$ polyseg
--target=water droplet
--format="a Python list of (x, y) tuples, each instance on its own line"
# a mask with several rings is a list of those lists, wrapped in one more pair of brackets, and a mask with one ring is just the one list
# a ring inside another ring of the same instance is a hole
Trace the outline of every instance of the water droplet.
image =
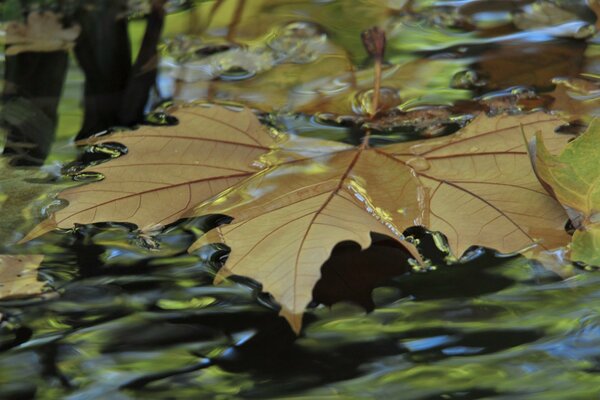
[(91, 154), (105, 155), (111, 158), (115, 158), (127, 153), (127, 148), (119, 143), (101, 143), (103, 144), (94, 145), (88, 148), (87, 152)]
[(215, 54), (225, 52), (235, 47), (230, 44), (208, 44), (196, 50), (193, 53), (200, 57), (204, 57), (209, 56)]
[(590, 24), (585, 24), (580, 27), (576, 30), (574, 34), (574, 38), (579, 39), (585, 39), (590, 37), (596, 34), (596, 29), (594, 25)]
[(287, 135), (284, 133), (275, 128), (271, 127), (268, 131), (270, 136), (276, 141), (281, 141), (287, 138)]
[(390, 230), (394, 235), (404, 240), (404, 237), (399, 229), (394, 225), (391, 213), (384, 209), (376, 206), (369, 197), (365, 188), (355, 179), (350, 179), (347, 188), (353, 194), (356, 199), (364, 205), (366, 211), (374, 217)]
[(275, 58), (280, 62), (285, 62), (303, 64), (313, 62), (325, 51), (327, 42), (327, 36), (318, 25), (308, 22), (299, 21), (290, 23), (281, 29), (268, 44), (275, 54)]
[(102, 180), (104, 177), (102, 174), (93, 172), (84, 172), (73, 176), (72, 179), (77, 182), (94, 182)]
[(251, 78), (256, 75), (255, 71), (246, 70), (246, 69), (240, 66), (232, 66), (222, 72), (219, 78), (226, 81), (236, 81), (243, 80)]
[(179, 122), (177, 118), (164, 112), (154, 112), (147, 116), (145, 122), (150, 125), (159, 126), (173, 126), (178, 124)]
[(415, 171), (420, 172), (428, 170), (431, 166), (428, 160), (422, 157), (414, 157), (416, 158), (412, 158), (407, 161), (407, 165), (414, 169)]
[[(439, 250), (445, 253), (450, 256), (452, 255), (452, 252), (446, 239), (441, 233), (437, 232), (430, 232), (435, 245)], [(456, 261), (455, 257), (453, 260)]]
[(456, 73), (452, 78), (451, 83), (451, 87), (457, 89), (471, 89), (484, 86), (486, 82), (480, 78), (476, 71), (470, 70), (464, 70)]
[(266, 168), (266, 164), (258, 160), (256, 160), (252, 162), (251, 166), (258, 169), (262, 169)]
[(430, 260), (424, 260), (424, 264), (419, 264), (416, 260), (410, 259), (408, 261), (411, 268), (412, 272), (417, 273), (425, 273), (437, 270), (437, 266), (433, 265), (432, 265)]
[(397, 90), (389, 87), (382, 87), (380, 90), (380, 94), (378, 110), (373, 110), (374, 104), (373, 106), (374, 89), (362, 90), (356, 93), (353, 100), (352, 108), (355, 113), (363, 115), (371, 115), (375, 114), (375, 111), (384, 111), (398, 106), (401, 104), (401, 100)]

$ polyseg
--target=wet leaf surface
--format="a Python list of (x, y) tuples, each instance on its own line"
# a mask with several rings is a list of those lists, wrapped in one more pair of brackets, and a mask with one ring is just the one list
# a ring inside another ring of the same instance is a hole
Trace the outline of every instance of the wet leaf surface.
[(135, 224), (144, 235), (183, 217), (223, 214), (234, 219), (231, 223), (211, 230), (189, 248), (194, 251), (207, 244), (222, 243), (231, 248), (231, 253), (215, 279), (216, 283), (233, 274), (253, 278), (282, 305), (281, 312), (296, 332), (300, 331), (303, 311), (312, 298), (312, 289), (321, 276), (320, 270), (336, 243), (351, 239), (365, 249), (371, 245), (370, 232), (394, 237), (420, 263), (422, 259), (412, 244), (404, 240), (401, 232), (415, 224), (446, 233), (451, 250), (459, 257), (471, 245), (487, 246), (502, 252), (516, 252), (538, 243), (547, 250), (567, 243), (562, 209), (541, 187), (531, 170), (525, 144), (528, 137), (539, 131), (554, 152), (563, 147), (570, 136), (554, 134), (554, 130), (563, 123), (557, 118), (541, 113), (518, 116), (479, 117), (456, 134), (440, 139), (371, 147), (369, 133), (357, 147), (314, 139), (303, 139), (278, 133), (270, 134), (248, 110), (232, 111), (216, 106), (177, 109), (180, 124), (172, 127), (147, 127), (136, 131), (103, 137), (87, 143), (101, 144), (117, 141), (128, 146), (127, 153), (111, 161), (84, 169), (82, 173), (102, 173), (102, 181), (62, 192), (58, 197), (69, 202), (67, 207), (55, 213), (26, 236), (23, 241), (31, 240), (57, 227), (72, 228), (76, 225), (103, 222), (123, 222)]

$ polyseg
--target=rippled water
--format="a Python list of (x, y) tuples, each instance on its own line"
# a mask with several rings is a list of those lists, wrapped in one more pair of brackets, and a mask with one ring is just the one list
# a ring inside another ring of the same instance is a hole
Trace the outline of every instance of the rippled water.
[[(569, 264), (550, 270), (550, 266), (476, 249), (464, 262), (448, 265), (428, 234), (418, 230), (409, 231), (424, 242), (437, 269), (425, 272), (409, 272), (403, 252), (382, 239), (363, 255), (350, 243), (340, 244), (323, 270), (323, 278), (314, 291), (315, 303), (305, 316), (305, 328), (298, 339), (277, 312), (277, 307), (256, 283), (239, 277), (214, 287), (211, 281), (225, 254), (225, 249), (191, 256), (186, 251), (200, 230), (217, 222), (209, 218), (178, 222), (159, 238), (159, 248), (152, 248), (126, 226), (111, 224), (77, 228), (76, 232), (54, 232), (24, 246), (12, 245), (40, 215), (40, 209), (68, 178), (56, 176), (57, 164), (70, 161), (78, 154), (71, 143), (81, 121), (82, 74), (72, 61), (60, 108), (58, 138), (45, 168), (55, 178), (35, 178), (46, 186), (19, 201), (28, 201), (27, 214), (3, 234), (2, 252), (46, 254), (39, 276), (59, 291), (40, 298), (0, 302), (0, 398), (81, 399), (315, 398), (486, 399), (594, 399), (600, 397), (600, 274)], [(490, 113), (551, 106), (552, 78), (599, 74), (597, 36), (588, 37), (596, 19), (583, 2), (565, 2), (574, 13), (572, 19), (534, 21), (521, 30), (511, 24), (515, 8), (529, 1), (416, 1), (413, 14), (399, 11), (402, 0), (297, 1), (252, 0), (236, 19), (237, 0), (225, 0), (206, 28), (213, 2), (198, 2), (197, 8), (172, 8), (165, 29), (158, 98), (244, 103), (263, 112), (263, 121), (299, 135), (357, 143), (361, 138), (360, 113), (367, 109), (372, 81), (371, 65), (360, 43), (360, 31), (376, 24), (387, 28), (388, 40), (383, 86), (394, 89), (389, 103), (404, 110), (455, 105), (451, 119), (441, 121), (442, 130), (423, 128), (416, 120), (390, 123), (376, 132), (377, 141), (392, 142), (452, 132), (471, 107), (461, 113), (459, 105), (480, 98)], [(143, 33), (143, 21), (133, 20), (129, 27), (135, 45)], [(348, 301), (326, 306), (340, 299), (351, 299), (374, 309), (369, 313)], [(371, 297), (366, 282), (377, 286)], [(16, 195), (25, 189), (12, 182)], [(27, 186), (32, 180), (18, 178)], [(225, 38), (232, 29), (236, 37)]]

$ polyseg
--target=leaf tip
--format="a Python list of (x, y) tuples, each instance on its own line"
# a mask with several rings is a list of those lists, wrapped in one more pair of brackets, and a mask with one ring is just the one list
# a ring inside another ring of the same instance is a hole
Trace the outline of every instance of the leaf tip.
[(40, 223), (35, 227), (21, 239), (16, 243), (20, 245), (26, 243), (43, 235), (49, 232), (57, 227), (57, 225), (53, 217), (52, 217), (45, 220)]
[(213, 283), (215, 285), (217, 285), (221, 283), (232, 274), (224, 265), (217, 273), (214, 278)]
[(207, 245), (214, 244), (219, 244), (217, 243), (225, 244), (223, 236), (221, 233), (219, 228), (214, 229), (207, 232), (196, 240), (188, 249), (188, 253), (192, 253), (197, 250)]
[(293, 331), (296, 335), (300, 335), (302, 327), (303, 316), (303, 312), (299, 313), (295, 313), (283, 308), (282, 309), (279, 315), (286, 319)]

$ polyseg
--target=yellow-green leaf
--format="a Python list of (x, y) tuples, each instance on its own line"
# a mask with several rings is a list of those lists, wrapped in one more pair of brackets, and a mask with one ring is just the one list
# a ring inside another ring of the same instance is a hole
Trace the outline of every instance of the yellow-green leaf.
[(600, 120), (594, 120), (585, 133), (567, 145), (563, 152), (558, 156), (550, 154), (547, 149), (542, 135), (538, 134), (537, 139), (536, 170), (541, 181), (545, 183), (547, 188), (565, 208), (573, 224), (577, 230), (573, 237), (571, 256), (573, 261), (580, 261), (590, 264), (600, 265), (600, 166), (598, 162), (600, 145)]

